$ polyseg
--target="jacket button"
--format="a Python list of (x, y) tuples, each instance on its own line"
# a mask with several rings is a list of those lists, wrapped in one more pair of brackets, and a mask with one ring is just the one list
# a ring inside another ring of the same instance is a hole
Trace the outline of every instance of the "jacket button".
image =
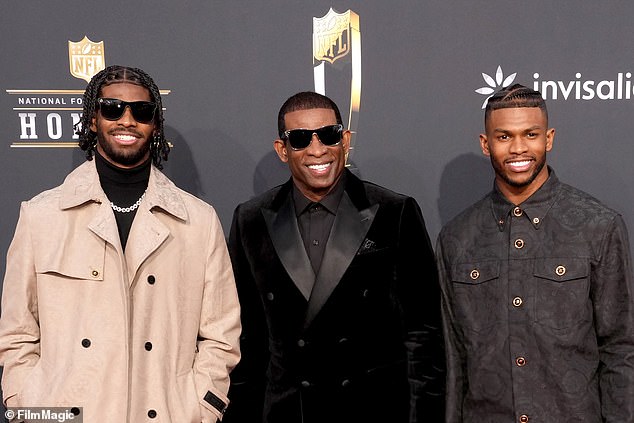
[(526, 415), (524, 414), (519, 417), (519, 422), (522, 423), (528, 423), (529, 419), (530, 418)]
[(146, 342), (144, 347), (145, 347), (146, 352), (147, 351), (151, 351), (153, 346), (151, 342)]
[(346, 387), (350, 385), (351, 383), (352, 382), (348, 379), (346, 379), (342, 381), (341, 384), (342, 387)]
[(268, 292), (266, 295), (267, 300), (272, 301), (274, 300), (274, 294), (272, 292)]
[(566, 268), (564, 266), (560, 265), (556, 267), (555, 272), (558, 276), (563, 276), (566, 272)]
[(297, 345), (301, 348), (305, 346), (306, 344), (306, 343), (303, 339), (299, 339), (297, 342)]
[(147, 278), (147, 282), (151, 285), (153, 285), (154, 284), (156, 280), (154, 275), (149, 275)]
[(99, 271), (97, 270), (93, 270), (91, 273), (93, 277), (98, 277), (99, 275)]
[(348, 342), (348, 338), (344, 337), (342, 337), (342, 338), (338, 340), (339, 344), (344, 344)]
[(477, 280), (479, 278), (480, 274), (480, 272), (476, 269), (475, 269), (470, 272), (470, 278), (473, 280)]
[(155, 410), (151, 409), (149, 409), (147, 414), (149, 418), (153, 418), (152, 419), (156, 417), (157, 416), (157, 412)]
[(515, 207), (513, 210), (513, 212), (514, 216), (519, 217), (521, 216), (523, 212), (522, 211), (520, 207)]
[(524, 357), (517, 357), (516, 360), (515, 360), (518, 367), (523, 367), (526, 363), (526, 361)]
[(81, 343), (84, 348), (87, 348), (91, 346), (91, 341), (89, 339), (85, 338), (86, 339), (82, 339)]
[(368, 289), (364, 289), (361, 294), (363, 298), (367, 298), (369, 294), (369, 290)]
[(523, 302), (522, 298), (518, 296), (513, 299), (513, 302), (512, 302), (515, 307), (517, 307), (521, 306)]
[(301, 386), (305, 388), (309, 388), (311, 385), (311, 383), (309, 381), (305, 380), (301, 382)]
[(522, 239), (518, 239), (514, 241), (515, 248), (519, 249), (523, 248), (524, 244), (524, 241)]

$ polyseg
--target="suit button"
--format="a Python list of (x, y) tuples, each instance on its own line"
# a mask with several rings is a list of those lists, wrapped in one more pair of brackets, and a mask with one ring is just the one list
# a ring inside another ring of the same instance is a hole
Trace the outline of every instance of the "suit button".
[(147, 278), (147, 282), (151, 285), (153, 285), (154, 284), (156, 280), (154, 275), (149, 275)]
[(516, 359), (516, 363), (518, 367), (523, 367), (526, 363), (526, 361), (524, 357), (517, 357)]
[(274, 294), (272, 292), (268, 292), (266, 295), (267, 300), (272, 301), (274, 300)]
[(311, 385), (311, 383), (309, 381), (305, 380), (301, 382), (301, 386), (305, 388), (309, 388)]
[(91, 341), (89, 339), (85, 338), (86, 339), (82, 339), (81, 343), (84, 348), (89, 348), (91, 345)]
[(305, 346), (306, 344), (306, 343), (303, 339), (299, 339), (297, 342), (297, 345), (301, 348)]
[(144, 346), (146, 351), (151, 351), (153, 347), (151, 342), (146, 342)]
[(149, 418), (153, 418), (152, 419), (156, 417), (157, 416), (157, 412), (155, 410), (151, 409), (149, 409), (147, 414)]
[(342, 381), (341, 384), (342, 387), (346, 387), (350, 385), (351, 383), (351, 381), (347, 379), (346, 379)]
[(528, 423), (529, 419), (530, 418), (526, 415), (524, 414), (519, 417), (519, 422), (522, 423)]
[(518, 296), (513, 299), (513, 304), (516, 308), (517, 307), (521, 306), (523, 302), (522, 298)]

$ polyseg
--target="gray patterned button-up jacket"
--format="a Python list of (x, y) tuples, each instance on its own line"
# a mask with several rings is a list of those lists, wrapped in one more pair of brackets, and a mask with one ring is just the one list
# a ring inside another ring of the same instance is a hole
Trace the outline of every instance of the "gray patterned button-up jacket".
[(550, 168), (550, 177), (538, 191), (522, 204), (516, 206), (507, 201), (497, 189), (459, 215), (442, 230), (436, 247), (443, 298), (443, 313), (448, 360), (447, 422), (509, 423), (634, 422), (634, 292), (627, 232), (622, 217), (587, 194), (559, 181)]

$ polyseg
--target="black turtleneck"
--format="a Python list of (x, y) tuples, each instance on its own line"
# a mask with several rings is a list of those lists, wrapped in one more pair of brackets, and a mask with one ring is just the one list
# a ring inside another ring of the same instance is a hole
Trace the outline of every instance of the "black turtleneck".
[[(134, 168), (126, 169), (118, 167), (110, 163), (96, 151), (95, 156), (96, 169), (98, 173), (101, 185), (108, 199), (116, 205), (123, 208), (132, 206), (143, 194), (148, 186), (151, 164), (151, 159), (146, 160), (144, 163)], [(115, 215), (122, 247), (125, 251), (125, 247), (132, 223), (136, 214), (136, 210), (126, 213), (113, 211)]]

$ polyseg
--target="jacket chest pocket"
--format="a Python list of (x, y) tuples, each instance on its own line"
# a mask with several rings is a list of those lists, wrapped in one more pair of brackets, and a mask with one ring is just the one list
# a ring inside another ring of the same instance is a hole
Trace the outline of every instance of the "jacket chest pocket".
[(573, 258), (550, 258), (535, 260), (533, 273), (534, 279), (534, 296), (535, 318), (538, 323), (552, 328), (561, 329), (570, 327), (581, 321), (592, 320), (592, 311), (589, 299), (589, 263), (587, 259)]
[(503, 297), (506, 290), (499, 278), (500, 268), (499, 260), (456, 264), (452, 269), (451, 279), (454, 293), (453, 310), (457, 320), (462, 326), (479, 332), (488, 330), (503, 321), (504, 305)]

